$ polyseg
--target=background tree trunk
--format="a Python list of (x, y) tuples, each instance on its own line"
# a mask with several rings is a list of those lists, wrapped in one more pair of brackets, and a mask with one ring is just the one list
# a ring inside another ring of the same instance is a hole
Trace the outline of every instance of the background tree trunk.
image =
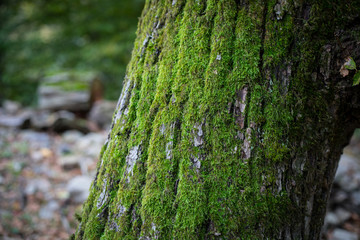
[(315, 239), (319, 239), (328, 198), (340, 154), (359, 121), (359, 86), (353, 87), (352, 80), (356, 70), (339, 71), (350, 56), (360, 65), (359, 26), (360, 1), (295, 1), (167, 0), (147, 0), (138, 28), (137, 38), (108, 140), (103, 148), (97, 174), (84, 208), (75, 239)]

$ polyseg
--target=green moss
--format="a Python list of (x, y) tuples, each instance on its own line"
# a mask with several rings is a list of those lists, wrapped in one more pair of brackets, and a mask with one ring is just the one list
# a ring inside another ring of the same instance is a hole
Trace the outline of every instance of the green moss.
[(92, 80), (96, 78), (97, 74), (92, 72), (62, 72), (58, 73), (54, 73), (50, 75), (45, 76), (44, 80), (42, 84), (44, 86), (51, 86), (56, 87), (64, 91), (90, 91), (90, 87)]
[[(208, 238), (241, 239), (244, 235), (248, 239), (259, 239), (263, 236), (279, 236), (277, 230), (304, 217), (293, 208), (287, 189), (278, 182), (296, 180), (302, 177), (292, 166), (294, 158), (302, 156), (322, 139), (316, 137), (306, 145), (299, 146), (299, 139), (308, 139), (302, 129), (315, 125), (312, 121), (325, 122), (328, 115), (322, 108), (328, 98), (322, 93), (317, 93), (318, 88), (311, 78), (311, 72), (316, 71), (319, 49), (324, 40), (311, 42), (310, 29), (297, 29), (293, 6), (289, 3), (283, 10), (281, 19), (277, 19), (274, 9), (278, 1), (267, 1), (267, 6), (260, 2), (253, 2), (247, 7), (240, 7), (235, 2), (221, 1), (179, 1), (148, 1), (140, 21), (132, 59), (128, 67), (129, 98), (125, 109), (119, 109), (115, 116), (121, 116), (114, 124), (108, 144), (102, 150), (97, 178), (83, 212), (81, 229), (85, 229), (84, 238), (95, 236), (104, 239), (138, 239), (142, 237), (165, 239), (199, 239)], [(105, 180), (107, 203), (99, 208), (95, 205), (104, 189)], [(130, 173), (128, 169), (130, 156), (135, 148), (141, 149), (136, 154), (136, 160)], [(244, 103), (239, 97), (247, 88), (247, 93)], [(244, 127), (236, 121), (239, 115), (244, 119)], [(296, 185), (293, 192), (301, 191)], [(306, 170), (311, 171), (310, 166), (306, 165)]]
[(43, 85), (46, 86), (51, 86), (56, 87), (64, 91), (88, 91), (89, 89), (89, 83), (80, 81), (74, 82), (76, 81), (60, 81), (62, 82), (51, 83), (47, 83)]

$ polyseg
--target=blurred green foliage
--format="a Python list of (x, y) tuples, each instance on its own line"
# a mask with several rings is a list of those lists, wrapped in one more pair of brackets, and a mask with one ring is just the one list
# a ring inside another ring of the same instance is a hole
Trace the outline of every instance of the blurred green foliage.
[(109, 99), (117, 99), (121, 90), (122, 83), (127, 63), (130, 59), (138, 19), (145, 0), (106, 0), (102, 1), (84, 0), (2, 0), (0, 6), (0, 99), (13, 99), (29, 105), (36, 103), (36, 89), (40, 79), (44, 76), (66, 71), (97, 72), (101, 73), (105, 82), (105, 97)]

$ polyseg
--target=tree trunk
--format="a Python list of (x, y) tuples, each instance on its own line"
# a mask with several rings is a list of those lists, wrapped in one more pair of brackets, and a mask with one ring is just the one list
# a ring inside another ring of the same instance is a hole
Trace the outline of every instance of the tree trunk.
[(88, 199), (84, 206), (79, 227), (75, 235), (77, 239), (319, 239), (331, 187), (341, 152), (359, 121), (359, 86), (353, 86), (354, 71), (343, 67), (350, 63), (350, 56), (360, 65), (360, 1), (303, 1), (183, 0), (148, 0), (138, 26), (137, 38), (109, 136), (102, 151), (97, 173)]

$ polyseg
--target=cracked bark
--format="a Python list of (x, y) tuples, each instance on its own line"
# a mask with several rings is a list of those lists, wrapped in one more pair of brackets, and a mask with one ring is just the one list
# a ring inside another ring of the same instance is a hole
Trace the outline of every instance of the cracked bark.
[(252, 1), (171, 0), (165, 1), (147, 1), (139, 25), (134, 51), (107, 143), (102, 152), (101, 163), (88, 200), (84, 206), (81, 223), (75, 235), (76, 239), (319, 239), (327, 202), (340, 155), (354, 130), (360, 123), (360, 86), (351, 86), (355, 70), (344, 71), (343, 65), (350, 56), (360, 66), (359, 1)]

